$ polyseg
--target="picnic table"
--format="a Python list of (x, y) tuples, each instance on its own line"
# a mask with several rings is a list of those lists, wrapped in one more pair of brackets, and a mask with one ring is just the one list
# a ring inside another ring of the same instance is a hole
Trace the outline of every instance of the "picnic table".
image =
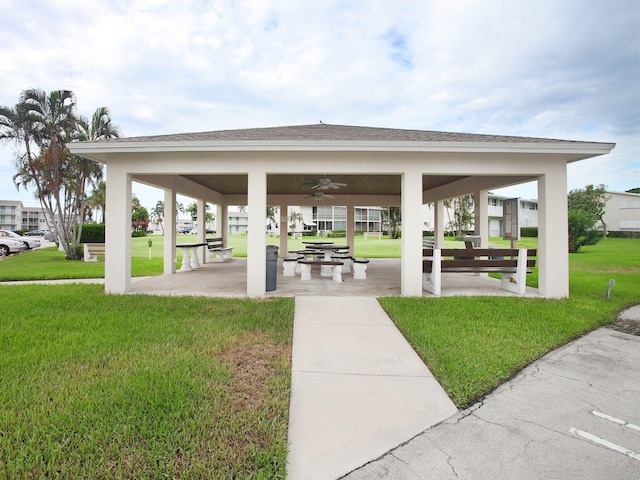
[(181, 248), (183, 252), (183, 257), (181, 267), (178, 271), (181, 272), (186, 272), (201, 268), (198, 258), (197, 253), (197, 248), (207, 246), (207, 242), (201, 243), (177, 244), (175, 248)]
[(333, 252), (348, 250), (350, 246), (346, 245), (334, 245), (333, 242), (321, 243), (315, 242), (310, 248), (324, 252), (324, 257), (323, 262), (327, 262), (321, 265), (321, 276), (333, 276), (333, 269), (331, 265)]

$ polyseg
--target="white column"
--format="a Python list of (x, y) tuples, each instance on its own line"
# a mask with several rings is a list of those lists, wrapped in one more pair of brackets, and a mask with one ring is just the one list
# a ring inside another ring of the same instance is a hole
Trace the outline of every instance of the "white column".
[[(206, 202), (202, 199), (196, 199), (197, 207), (197, 226), (198, 232), (196, 238), (196, 243), (204, 243), (206, 235)], [(201, 247), (197, 249), (198, 261), (203, 264), (206, 260), (206, 247)]]
[(176, 272), (176, 263), (177, 259), (176, 248), (176, 198), (175, 189), (166, 189), (164, 192), (164, 213), (165, 217), (164, 250), (164, 266), (163, 270), (164, 274), (172, 274)]
[(279, 254), (282, 257), (286, 257), (288, 254), (288, 234), (289, 230), (288, 217), (288, 212), (289, 206), (285, 204), (280, 206), (279, 215), (279, 230), (280, 234), (279, 249), (280, 249)]
[(228, 241), (229, 224), (228, 226), (229, 217), (228, 204), (224, 203), (219, 205), (217, 209), (216, 232), (216, 237), (222, 238), (223, 243), (226, 247), (228, 244), (227, 239)]
[(563, 298), (569, 296), (569, 270), (567, 192), (566, 169), (564, 165), (554, 171), (538, 177), (538, 218), (539, 222), (538, 233), (538, 256), (539, 274), (538, 278), (539, 292), (544, 298)]
[(422, 178), (422, 174), (418, 171), (406, 171), (401, 177), (402, 193), (402, 203), (401, 207), (402, 221), (402, 247), (401, 270), (401, 295), (406, 297), (413, 296), (422, 296)]
[(445, 208), (444, 204), (444, 200), (438, 200), (434, 202), (434, 244), (435, 248), (444, 248), (444, 233), (445, 215), (444, 210)]
[(131, 176), (119, 165), (110, 165), (107, 171), (107, 182), (109, 186), (107, 190), (105, 226), (105, 292), (112, 294), (122, 294), (128, 292), (131, 286), (131, 213), (132, 183)]
[(474, 192), (474, 229), (475, 235), (479, 235), (481, 238), (481, 248), (488, 248), (488, 190), (483, 190)]
[(347, 208), (347, 218), (346, 239), (349, 250), (351, 256), (355, 256), (355, 242), (354, 238), (355, 232), (355, 207), (349, 205), (345, 208)]
[(247, 295), (250, 297), (264, 297), (266, 292), (266, 245), (265, 222), (266, 209), (267, 205), (266, 200), (266, 171), (254, 170), (249, 172), (248, 177), (248, 221), (247, 256)]

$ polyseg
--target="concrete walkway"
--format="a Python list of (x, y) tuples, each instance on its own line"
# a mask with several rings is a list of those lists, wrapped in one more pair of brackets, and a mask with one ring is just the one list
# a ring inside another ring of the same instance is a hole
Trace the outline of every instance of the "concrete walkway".
[(380, 456), (430, 427), (455, 414), (458, 410), (428, 369), (409, 345), (373, 297), (318, 297), (296, 297), (294, 328), (292, 370), (292, 394), (290, 408), (289, 433), (288, 480), (336, 479)]

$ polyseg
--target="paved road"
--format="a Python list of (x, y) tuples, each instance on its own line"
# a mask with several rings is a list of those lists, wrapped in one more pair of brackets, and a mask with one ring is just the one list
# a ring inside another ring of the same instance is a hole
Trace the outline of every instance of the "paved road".
[(602, 328), (536, 361), (511, 381), (499, 388), (482, 402), (430, 429), (371, 463), (344, 477), (350, 480), (371, 479), (521, 479), (640, 479), (640, 337)]

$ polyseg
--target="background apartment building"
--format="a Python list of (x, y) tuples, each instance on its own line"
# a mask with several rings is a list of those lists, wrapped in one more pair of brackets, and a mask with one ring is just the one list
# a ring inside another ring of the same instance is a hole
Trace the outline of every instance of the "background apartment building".
[(40, 207), (25, 207), (21, 201), (0, 200), (0, 228), (15, 231), (48, 230), (51, 223), (47, 221), (48, 218), (44, 209)]

